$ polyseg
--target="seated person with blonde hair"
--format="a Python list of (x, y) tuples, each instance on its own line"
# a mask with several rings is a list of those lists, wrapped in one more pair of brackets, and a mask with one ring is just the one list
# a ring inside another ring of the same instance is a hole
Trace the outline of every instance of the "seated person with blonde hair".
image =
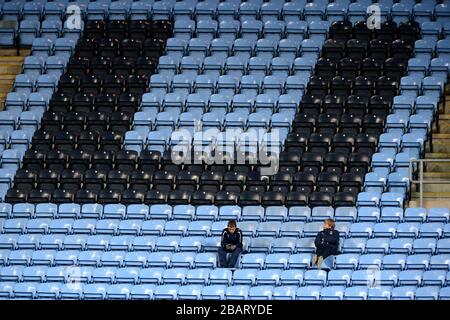
[(339, 246), (339, 232), (335, 228), (335, 223), (333, 219), (326, 219), (323, 226), (323, 230), (318, 233), (315, 239), (316, 255), (313, 260), (313, 263), (317, 265), (318, 269), (321, 270), (323, 261), (327, 258), (338, 254)]

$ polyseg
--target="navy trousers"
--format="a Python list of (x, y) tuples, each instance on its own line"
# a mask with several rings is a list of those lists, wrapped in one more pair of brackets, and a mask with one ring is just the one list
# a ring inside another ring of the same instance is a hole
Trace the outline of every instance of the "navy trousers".
[(218, 251), (220, 268), (221, 267), (226, 268), (232, 268), (236, 267), (237, 261), (242, 251), (242, 248), (237, 247), (234, 251), (232, 251), (228, 259), (227, 258), (228, 251), (225, 251), (221, 246)]

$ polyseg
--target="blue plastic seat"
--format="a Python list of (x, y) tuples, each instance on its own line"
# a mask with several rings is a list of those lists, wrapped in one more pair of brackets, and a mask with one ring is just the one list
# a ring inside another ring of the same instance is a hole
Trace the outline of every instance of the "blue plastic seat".
[(10, 250), (2, 250), (4, 249), (0, 250), (0, 265), (7, 265), (8, 259), (10, 252)]
[(11, 215), (14, 218), (34, 218), (35, 211), (35, 207), (33, 204), (25, 203), (19, 203), (14, 205), (13, 204)]
[(108, 14), (109, 9), (109, 5), (106, 3), (97, 2), (99, 3), (89, 3), (87, 9), (87, 19), (90, 20), (102, 20), (106, 18)]
[(417, 237), (420, 229), (420, 223), (414, 222), (404, 222), (406, 223), (402, 223), (398, 224), (397, 229), (397, 236), (400, 237)]
[(342, 246), (343, 253), (361, 253), (365, 251), (365, 250), (367, 239), (363, 238), (350, 238), (344, 240), (343, 247)]
[(319, 300), (320, 295), (322, 287), (323, 286), (317, 285), (310, 285), (306, 286), (297, 288), (296, 295), (295, 295), (297, 300)]
[(336, 256), (335, 267), (338, 269), (354, 269), (358, 266), (359, 256), (358, 254), (352, 253), (348, 253), (344, 254), (341, 254)]
[(344, 286), (329, 286), (322, 288), (320, 295), (320, 299), (323, 300), (343, 300), (345, 288)]
[(125, 265), (127, 266), (140, 267), (146, 267), (149, 260), (149, 253), (145, 251), (135, 251), (131, 252), (126, 252), (123, 260)]
[(14, 298), (23, 299), (32, 299), (36, 297), (36, 293), (38, 285), (37, 283), (29, 282), (21, 282), (23, 283), (18, 283), (14, 285), (13, 291), (14, 295)]
[(168, 284), (166, 285), (162, 285), (155, 287), (154, 295), (154, 299), (157, 300), (172, 300), (176, 299), (179, 286), (180, 285), (172, 284)]
[(428, 212), (428, 221), (431, 222), (447, 222), (449, 219), (450, 214), (450, 210), (447, 208), (430, 208)]
[(247, 221), (253, 221), (251, 220), (261, 221), (263, 218), (265, 214), (265, 209), (261, 206), (246, 206), (242, 208), (242, 212), (241, 216), (242, 220)]
[(352, 286), (354, 287), (349, 287), (345, 289), (344, 295), (344, 299), (347, 300), (367, 300), (368, 298), (368, 293), (369, 289), (365, 286)]
[(17, 22), (13, 22), (8, 25), (2, 28), (0, 32), (0, 45), (4, 46), (8, 46), (10, 47), (14, 46), (17, 32), (18, 30), (18, 24)]
[(173, 268), (169, 269), (166, 269), (163, 273), (162, 277), (164, 285), (165, 284), (172, 284), (170, 283), (177, 284), (183, 284), (185, 281), (186, 274), (188, 269), (186, 268)]
[[(335, 209), (334, 218), (337, 221), (346, 221), (353, 222), (355, 221), (357, 216), (358, 216), (358, 212), (356, 208), (352, 207), (339, 207)], [(364, 208), (360, 208), (361, 210), (365, 210), (366, 208), (362, 207)]]
[(202, 300), (223, 300), (225, 297), (225, 293), (227, 289), (227, 286), (221, 284), (217, 284), (215, 285), (211, 285), (205, 286), (202, 288), (201, 297)]
[(27, 220), (22, 218), (17, 218), (13, 219), (8, 219), (4, 221), (3, 226), (3, 232), (8, 233), (24, 233), (27, 221)]
[(359, 269), (370, 269), (375, 268), (373, 269), (378, 269), (381, 267), (383, 256), (384, 255), (379, 253), (376, 253), (372, 254), (364, 254), (359, 257), (359, 261), (358, 263)]
[(17, 239), (17, 240), (16, 244), (18, 249), (37, 249), (39, 246), (41, 235), (39, 234), (21, 234)]
[(385, 269), (402, 269), (405, 267), (406, 263), (407, 255), (401, 254), (388, 254), (383, 257), (382, 267)]
[(280, 282), (281, 270), (267, 269), (265, 270), (259, 270), (256, 274), (256, 283), (258, 286), (263, 285), (274, 285), (276, 286), (280, 284)]
[(53, 265), (54, 259), (55, 259), (56, 251), (52, 250), (37, 250), (33, 252), (31, 256), (31, 263), (36, 266), (40, 265), (44, 265), (49, 266)]
[(206, 251), (207, 252), (217, 252), (217, 251), (220, 246), (221, 241), (221, 237), (219, 236), (215, 236), (211, 237), (203, 238), (202, 243), (202, 250)]
[(448, 270), (448, 268), (450, 256), (449, 254), (439, 254), (431, 257), (430, 262), (430, 269), (441, 269)]
[(8, 257), (7, 260), (9, 265), (30, 265), (31, 261), (31, 257), (34, 251), (30, 250), (16, 250), (10, 252)]
[(132, 290), (132, 285), (126, 284), (114, 284), (108, 286), (107, 289), (106, 295), (106, 299), (111, 300), (126, 300), (130, 298), (131, 288)]
[(368, 300), (390, 300), (393, 288), (389, 286), (378, 286), (376, 287), (370, 287), (368, 291)]
[(93, 269), (92, 274), (92, 280), (97, 283), (114, 283), (115, 279), (116, 273), (119, 269), (115, 267), (99, 267), (101, 268), (97, 268)]
[(386, 237), (393, 238), (396, 236), (397, 230), (397, 223), (393, 222), (381, 222), (383, 223), (378, 223), (374, 225), (373, 233), (374, 237)]
[(156, 250), (161, 251), (178, 251), (178, 247), (180, 240), (180, 236), (164, 236), (162, 237), (158, 237), (156, 241)]
[(288, 220), (291, 221), (308, 221), (311, 215), (311, 209), (308, 207), (292, 207), (290, 208), (289, 209), (288, 216)]
[(296, 252), (309, 253), (315, 252), (316, 249), (314, 243), (315, 238), (313, 237), (310, 237), (306, 238), (302, 238), (297, 240), (295, 246), (295, 250)]
[(328, 274), (327, 281), (327, 285), (332, 285), (330, 286), (337, 285), (341, 285), (348, 286), (350, 283), (351, 278), (352, 270), (331, 270)]
[(139, 285), (134, 285), (132, 288), (130, 295), (131, 299), (141, 299), (148, 300), (153, 299), (153, 293), (156, 286), (151, 284), (141, 284)]
[(185, 280), (187, 284), (201, 284), (205, 285), (209, 283), (209, 275), (211, 270), (208, 268), (195, 268), (197, 269), (188, 270), (186, 273)]
[(215, 268), (217, 265), (217, 255), (216, 253), (208, 252), (204, 252), (202, 253), (198, 253), (195, 257), (194, 264), (197, 269), (197, 267), (210, 268)]
[[(89, 250), (87, 251), (81, 251), (78, 256), (78, 264), (81, 266), (100, 266), (101, 264), (110, 265), (121, 265), (121, 259), (122, 255), (116, 253), (114, 254), (106, 252), (104, 253), (98, 250)], [(114, 255), (117, 255), (117, 260), (114, 259)], [(105, 257), (102, 256), (105, 255)]]
[(399, 285), (411, 285), (420, 286), (422, 282), (422, 278), (423, 272), (422, 270), (404, 270), (399, 273), (398, 281)]
[[(297, 251), (300, 247), (301, 246), (297, 247), (297, 239), (294, 237), (281, 237), (283, 238), (279, 238), (275, 239), (272, 245), (272, 252), (275, 253), (292, 253), (297, 249)], [(303, 251), (307, 251), (309, 249), (307, 249)]]
[(96, 300), (102, 300), (106, 298), (107, 285), (99, 283), (94, 283), (96, 284), (87, 284), (83, 286), (83, 299)]
[(164, 229), (166, 222), (165, 220), (161, 220), (157, 219), (159, 220), (148, 220), (143, 222), (141, 228), (141, 233), (144, 235), (162, 235), (164, 231)]
[(151, 283), (154, 284), (158, 284), (162, 283), (162, 275), (165, 269), (163, 268), (153, 267), (151, 268), (140, 268), (139, 275), (139, 282), (142, 284), (147, 284)]
[(326, 271), (322, 270), (309, 270), (305, 272), (304, 277), (304, 281), (305, 285), (325, 285), (327, 280), (327, 275)]
[(76, 250), (67, 250), (67, 249), (63, 251), (58, 251), (55, 256), (54, 262), (56, 266), (69, 265), (76, 265), (78, 262), (78, 258), (80, 251)]
[(189, 223), (188, 221), (180, 220), (172, 220), (174, 221), (169, 221), (165, 223), (164, 229), (164, 233), (167, 235), (185, 235), (187, 231)]
[(413, 286), (403, 286), (401, 287), (397, 287), (392, 290), (391, 300), (413, 300), (415, 296), (415, 294), (417, 287)]
[(5, 281), (17, 282), (22, 281), (22, 275), (25, 268), (24, 266), (5, 266), (0, 269), (0, 281), (2, 281), (7, 282)]
[(40, 22), (35, 20), (24, 20), (20, 22), (19, 30), (20, 38), (20, 44), (23, 46), (30, 46), (33, 44), (33, 40), (35, 39), (40, 32)]
[(185, 300), (183, 299), (190, 300), (200, 300), (201, 296), (201, 292), (203, 287), (202, 285), (190, 284), (192, 285), (187, 285), (179, 287), (178, 292), (178, 296), (177, 296), (179, 300)]
[(194, 264), (195, 257), (195, 253), (189, 252), (177, 252), (172, 255), (171, 261), (171, 265), (174, 267), (192, 267)]
[(228, 285), (231, 284), (232, 278), (232, 272), (230, 269), (224, 268), (218, 268), (211, 270), (209, 274), (209, 278), (210, 284), (214, 285), (215, 284), (224, 284)]
[(407, 208), (406, 210), (405, 208), (404, 218), (405, 222), (413, 222), (418, 221), (416, 222), (421, 222), (425, 221), (427, 214), (427, 212), (425, 208)]
[(188, 251), (196, 251), (196, 252), (200, 251), (202, 245), (203, 237), (201, 236), (187, 236), (189, 237), (185, 237), (181, 238), (178, 244), (178, 249), (183, 252)]
[(424, 223), (420, 226), (419, 233), (419, 237), (432, 237), (436, 238), (441, 236), (443, 232), (443, 224), (438, 222), (431, 222), (429, 223)]
[(48, 229), (50, 233), (60, 233), (67, 234), (71, 233), (73, 225), (75, 221), (74, 219), (53, 219), (50, 224)]
[(134, 237), (130, 236), (125, 236), (121, 235), (123, 236), (112, 236), (109, 240), (109, 249), (112, 250), (131, 250), (133, 241), (134, 241)]
[(58, 217), (63, 218), (78, 218), (80, 215), (81, 210), (81, 206), (79, 204), (71, 203), (64, 203), (58, 206)]
[(350, 236), (353, 237), (370, 237), (372, 236), (375, 224), (370, 222), (359, 222), (357, 223), (353, 223), (350, 228)]
[(412, 238), (399, 238), (395, 239), (392, 239), (390, 243), (389, 249), (390, 253), (406, 253), (408, 254), (412, 252), (413, 248), (413, 243), (414, 239)]
[(124, 20), (128, 18), (128, 15), (130, 11), (131, 3), (129, 2), (123, 2), (120, 1), (116, 2), (112, 2), (109, 6), (109, 19), (114, 20)]
[(226, 299), (241, 300), (247, 300), (249, 294), (250, 286), (242, 285), (232, 285), (234, 286), (230, 286), (227, 288), (225, 293)]

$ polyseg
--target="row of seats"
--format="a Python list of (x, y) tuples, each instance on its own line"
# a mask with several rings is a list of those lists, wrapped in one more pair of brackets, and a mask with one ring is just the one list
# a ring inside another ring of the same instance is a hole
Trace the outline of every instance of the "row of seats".
[[(328, 1), (315, 1), (308, 3), (304, 0), (298, 0), (286, 3), (279, 1), (271, 1), (267, 2), (259, 1), (253, 2), (227, 1), (223, 3), (218, 1), (183, 1), (179, 3), (175, 1), (152, 1), (148, 2), (140, 1), (99, 1), (90, 3), (86, 1), (75, 1), (80, 7), (80, 11), (90, 19), (108, 18), (115, 19), (125, 19), (129, 17), (135, 20), (139, 19), (156, 18), (163, 15), (165, 17), (173, 15), (178, 18), (183, 17), (213, 17), (217, 14), (220, 17), (239, 16), (243, 17), (258, 16), (264, 21), (279, 17), (283, 18), (287, 21), (302, 17), (306, 19), (318, 18), (341, 19), (347, 14), (351, 16), (363, 15), (362, 20), (366, 12), (366, 7), (373, 3), (369, 1), (359, 1), (352, 3), (345, 1), (341, 3), (328, 3)], [(434, 15), (439, 22), (446, 17), (448, 10), (446, 2), (440, 4), (430, 1), (423, 1), (417, 4), (413, 1), (402, 1), (395, 3), (391, 0), (377, 2), (382, 9), (383, 17), (390, 16), (397, 20), (408, 20), (411, 15), (429, 22)], [(43, 16), (58, 17), (63, 15), (66, 5), (71, 5), (67, 0), (56, 5), (51, 2), (42, 1), (30, 4), (24, 1), (15, 1), (2, 4), (2, 14), (9, 19), (38, 19)]]
[[(17, 218), (1, 219), (0, 231), (7, 233), (52, 233), (53, 229), (58, 230), (63, 225), (65, 233), (81, 233), (85, 232), (95, 234), (123, 234), (190, 235), (219, 236), (226, 226), (226, 219), (240, 218), (238, 214), (229, 210), (220, 210), (219, 219), (224, 219), (216, 222), (201, 220), (189, 221), (193, 214), (193, 210), (184, 214), (178, 210), (174, 213), (176, 220), (166, 221), (161, 217), (168, 212), (161, 213), (159, 217), (144, 221), (140, 219), (132, 219), (118, 220), (123, 213), (113, 211), (104, 213), (102, 218), (101, 208), (90, 205), (88, 210), (84, 209), (75, 220), (76, 211), (60, 212), (61, 218), (24, 218), (31, 216), (31, 212), (24, 212), (13, 216)], [(395, 214), (389, 217), (387, 213), (383, 221), (378, 223), (370, 222), (360, 222), (354, 223), (340, 222), (337, 230), (341, 231), (343, 237), (385, 237), (389, 238), (404, 237), (447, 237), (449, 229), (443, 222), (407, 222), (397, 223)], [(276, 207), (268, 207), (266, 221), (260, 223), (257, 215), (251, 216), (245, 216), (240, 228), (245, 236), (275, 236), (310, 237), (314, 236), (319, 232), (321, 227), (320, 222), (313, 222), (329, 218), (327, 210), (322, 210), (321, 215), (312, 216), (312, 222), (307, 223), (296, 221), (283, 222), (283, 212), (269, 209), (276, 209)], [(231, 207), (221, 207), (225, 209), (234, 209)], [(67, 209), (73, 209), (66, 205)]]
[(317, 221), (329, 217), (339, 222), (374, 222), (378, 221), (385, 222), (416, 222), (420, 223), (427, 222), (441, 222), (445, 223), (449, 221), (449, 208), (443, 208), (408, 208), (404, 210), (397, 208), (385, 208), (381, 210), (374, 207), (339, 207), (335, 209), (331, 207), (292, 207), (288, 209), (284, 207), (277, 207), (245, 206), (241, 208), (233, 207), (200, 206), (194, 207), (190, 205), (178, 205), (172, 206), (165, 204), (146, 205), (138, 204), (125, 205), (121, 204), (84, 204), (66, 203), (61, 204), (43, 203), (38, 204), (22, 203), (16, 204), (0, 203), (0, 218), (27, 218), (31, 219), (46, 218), (56, 219), (61, 218), (71, 218), (140, 219), (144, 220), (157, 219), (170, 220), (174, 219), (191, 220), (225, 220), (229, 218), (245, 221), (258, 221), (275, 220), (291, 222), (298, 221), (296, 228), (302, 228), (302, 222)]
[(352, 188), (347, 191), (338, 191), (332, 187), (323, 187), (319, 191), (303, 190), (303, 187), (299, 187), (294, 191), (288, 191), (282, 187), (271, 187), (267, 192), (258, 187), (240, 194), (241, 187), (228, 187), (231, 191), (221, 190), (217, 187), (208, 188), (195, 191), (195, 187), (189, 186), (180, 190), (172, 190), (171, 185), (152, 185), (152, 190), (146, 192), (129, 189), (122, 191), (104, 189), (100, 191), (85, 189), (70, 190), (58, 189), (45, 191), (37, 189), (28, 191), (24, 190), (10, 189), (3, 185), (1, 191), (5, 193), (4, 201), (12, 203), (32, 202), (37, 203), (46, 203), (50, 202), (59, 203), (75, 202), (80, 203), (93, 203), (112, 204), (122, 202), (129, 204), (158, 204), (169, 203), (175, 205), (179, 204), (233, 206), (238, 204), (242, 206), (249, 205), (278, 206), (308, 206), (312, 207), (325, 206), (343, 207), (352, 205), (381, 208), (387, 207), (402, 208), (407, 199), (403, 193), (395, 192), (387, 192), (382, 194), (374, 192), (364, 192), (356, 196), (358, 189)]
[[(148, 240), (136, 238), (133, 245), (143, 249), (131, 251), (119, 250), (104, 251), (104, 246), (101, 242), (89, 244), (87, 250), (80, 249), (83, 243), (67, 240), (69, 249), (59, 251), (50, 249), (44, 250), (0, 250), (1, 265), (8, 266), (20, 265), (25, 266), (41, 265), (50, 266), (94, 266), (139, 267), (143, 268), (154, 267), (174, 268), (179, 267), (196, 268), (216, 268), (218, 263), (217, 256), (217, 246), (211, 246), (210, 252), (171, 252), (167, 249), (167, 245), (159, 244), (164, 249), (150, 253)], [(443, 270), (448, 273), (449, 254), (413, 254), (409, 255), (400, 253), (379, 254), (375, 253), (359, 254), (350, 254), (345, 252), (338, 257), (335, 265), (331, 266), (333, 270), (348, 269), (360, 270), (364, 269), (377, 270)], [(253, 274), (258, 269), (279, 269), (279, 273), (284, 269), (302, 269), (309, 268), (317, 272), (317, 268), (311, 266), (312, 253), (308, 250), (299, 251), (291, 254), (277, 251), (268, 254), (262, 253), (248, 253), (244, 255), (239, 263), (240, 268), (253, 268)], [(326, 275), (326, 271), (320, 271)]]
[(141, 269), (133, 267), (122, 268), (110, 267), (96, 268), (92, 267), (54, 267), (34, 266), (28, 267), (18, 266), (0, 267), (0, 281), (41, 283), (54, 282), (73, 284), (74, 278), (82, 277), (81, 283), (121, 283), (142, 284), (146, 283), (165, 284), (201, 284), (206, 285), (210, 284), (247, 285), (256, 286), (269, 285), (273, 286), (296, 285), (300, 287), (311, 285), (325, 285), (329, 286), (340, 285), (351, 287), (364, 285), (373, 286), (381, 285), (402, 286), (408, 285), (446, 287), (450, 281), (449, 276), (450, 274), (443, 270), (432, 270), (424, 272), (420, 270), (407, 270), (399, 272), (392, 270), (373, 271), (369, 270), (332, 270), (327, 274), (323, 271), (310, 270), (305, 272), (301, 270), (286, 270), (268, 269), (264, 270), (244, 269), (237, 270), (233, 273), (228, 269), (219, 269), (212, 270), (204, 268), (194, 269), (188, 269), (180, 266), (172, 269), (155, 268)]
[[(207, 231), (198, 227), (190, 227), (185, 237), (177, 236), (154, 236), (163, 232), (150, 223), (142, 223), (141, 230), (137, 230), (140, 225), (124, 222), (119, 225), (116, 232), (117, 236), (104, 235), (104, 233), (113, 233), (114, 229), (104, 227), (109, 221), (99, 221), (96, 227), (90, 222), (81, 220), (73, 223), (74, 234), (67, 235), (61, 234), (50, 234), (46, 235), (34, 234), (0, 234), (0, 248), (16, 249), (15, 255), (30, 254), (30, 249), (37, 250), (98, 250), (121, 250), (136, 251), (143, 250), (154, 251), (191, 252), (216, 251), (220, 244), (220, 237), (203, 237)], [(411, 237), (393, 239), (385, 238), (373, 238), (369, 239), (358, 237), (342, 238), (340, 246), (343, 253), (342, 259), (355, 259), (355, 254), (366, 254), (379, 258), (381, 254), (413, 254), (420, 258), (429, 259), (425, 254), (448, 254), (450, 250), (449, 239), (445, 238), (439, 240), (427, 238), (415, 239)], [(286, 237), (276, 238), (265, 236), (250, 238), (244, 247), (251, 252), (286, 253), (315, 253), (314, 237), (307, 237), (299, 239), (295, 237)], [(49, 230), (56, 232), (71, 230), (70, 220), (55, 220), (50, 226)], [(434, 236), (435, 230), (420, 231), (420, 237)], [(169, 229), (169, 222), (165, 234), (180, 234), (177, 230)], [(262, 230), (257, 233), (264, 235), (274, 235), (272, 230)], [(94, 231), (98, 231), (98, 235), (85, 235)], [(11, 229), (12, 222), (8, 221), (6, 228)], [(282, 231), (282, 234), (295, 234), (295, 232)], [(387, 231), (375, 233), (377, 234), (386, 235)], [(186, 254), (186, 258), (196, 255), (194, 254)], [(130, 236), (140, 233), (145, 236)], [(36, 232), (36, 228), (31, 231)]]
[(394, 288), (388, 285), (384, 286), (368, 287), (364, 285), (345, 288), (340, 286), (323, 287), (319, 285), (313, 285), (301, 287), (293, 286), (285, 286), (275, 287), (268, 285), (264, 285), (252, 287), (245, 285), (239, 285), (227, 286), (222, 284), (205, 286), (198, 284), (191, 284), (182, 286), (175, 284), (158, 285), (150, 284), (133, 285), (127, 284), (104, 284), (100, 283), (90, 284), (64, 284), (53, 282), (39, 284), (31, 282), (18, 283), (8, 282), (0, 282), (0, 295), (5, 298), (50, 300), (55, 299), (112, 300), (118, 299), (123, 300), (127, 299), (158, 300), (245, 300), (446, 300), (450, 299), (450, 293), (447, 287), (441, 288), (434, 286), (427, 286), (418, 288), (414, 286), (403, 286)]

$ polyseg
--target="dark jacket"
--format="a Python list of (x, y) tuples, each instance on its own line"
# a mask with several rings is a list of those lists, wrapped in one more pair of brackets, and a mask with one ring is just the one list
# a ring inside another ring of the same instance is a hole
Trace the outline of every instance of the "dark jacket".
[(241, 231), (238, 227), (232, 235), (228, 230), (228, 228), (226, 228), (222, 231), (221, 240), (221, 246), (224, 250), (228, 252), (232, 252), (233, 251), (229, 250), (226, 249), (226, 245), (229, 244), (236, 245), (237, 248), (241, 248), (242, 250), (243, 244), (243, 236)]
[(315, 241), (315, 245), (317, 249), (315, 254), (318, 256), (322, 256), (324, 259), (331, 255), (337, 255), (339, 248), (339, 231), (330, 229), (326, 229), (319, 232), (316, 237)]

